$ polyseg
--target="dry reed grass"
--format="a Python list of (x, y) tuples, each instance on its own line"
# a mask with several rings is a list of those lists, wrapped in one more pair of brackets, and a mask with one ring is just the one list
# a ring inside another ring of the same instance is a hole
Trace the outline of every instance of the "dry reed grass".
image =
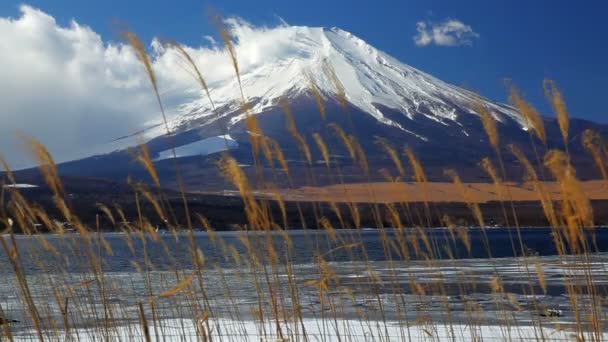
[[(306, 341), (337, 336), (337, 340), (390, 340), (389, 328), (396, 322), (399, 340), (413, 340), (412, 331), (420, 326), (425, 339), (438, 339), (440, 327), (447, 326), (453, 340), (461, 338), (455, 332), (458, 325), (466, 328), (470, 337), (481, 341), (480, 328), (490, 324), (483, 310), (493, 310), (502, 323), (502, 339), (518, 340), (520, 312), (528, 310), (536, 340), (552, 340), (543, 329), (556, 323), (541, 317), (535, 287), (549, 296), (551, 280), (546, 272), (547, 260), (525, 254), (514, 207), (510, 216), (502, 206), (507, 228), (518, 228), (519, 253), (511, 239), (516, 265), (525, 264), (528, 284), (520, 290), (534, 302), (525, 308), (499, 272), (485, 229), (485, 219), (471, 185), (465, 183), (453, 169), (445, 172), (481, 230), (483, 246), (479, 246), (466, 223), (457, 222), (430, 205), (433, 195), (424, 168), (411, 147), (402, 150), (424, 205), (423, 209), (411, 207), (405, 198), (391, 203), (366, 189), (374, 205), (363, 207), (350, 200), (313, 202), (315, 222), (306, 224), (298, 206), (303, 228), (318, 228), (323, 234), (304, 229), (302, 240), (289, 232), (291, 220), (282, 190), (265, 180), (259, 152), (263, 154), (275, 180), (285, 176), (291, 184), (290, 166), (279, 143), (263, 134), (243, 92), (237, 53), (221, 18), (215, 19), (235, 71), (255, 159), (256, 179), (250, 179), (234, 157), (225, 152), (217, 163), (219, 172), (238, 190), (248, 222), (237, 235), (220, 234), (204, 213), (193, 213), (204, 232), (204, 239), (194, 233), (184, 189), (180, 179), (180, 190), (189, 226), (180, 226), (162, 189), (162, 183), (146, 145), (142, 144), (136, 157), (151, 177), (154, 188), (131, 182), (138, 211), (137, 217), (127, 217), (118, 203), (98, 203), (96, 208), (101, 214), (93, 227), (84, 224), (66, 201), (63, 186), (50, 153), (37, 140), (25, 138), (38, 162), (58, 213), (53, 214), (28, 201), (18, 188), (1, 189), (2, 251), (10, 269), (0, 268), (0, 274), (12, 278), (24, 316), (37, 340), (124, 339), (122, 328), (129, 330), (129, 337), (149, 341), (193, 338), (203, 341), (248, 339), (244, 323), (253, 318), (262, 337), (279, 341)], [(587, 237), (594, 226), (594, 215), (588, 194), (577, 177), (567, 152), (549, 149), (542, 164), (555, 177), (561, 196), (556, 198), (523, 151), (514, 145), (508, 148), (519, 161), (552, 229), (553, 243), (559, 255), (558, 266), (571, 269), (562, 282), (574, 318), (567, 328), (576, 340), (601, 341), (604, 337), (603, 289), (595, 284), (592, 258), (596, 248)], [(514, 188), (507, 183), (496, 119), (480, 104), (476, 109), (501, 166), (496, 168), (489, 157), (479, 163), (492, 179), (498, 201), (513, 203)], [(471, 256), (478, 250), (490, 257), (491, 276), (486, 282), (472, 283), (467, 273), (456, 283), (450, 283), (443, 272), (447, 267), (458, 269), (461, 255)], [(334, 123), (326, 123), (348, 152), (353, 164), (368, 178), (373, 168), (359, 140)], [(288, 130), (307, 164), (307, 175), (313, 184), (316, 180), (312, 152), (286, 99), (281, 100)], [(510, 99), (522, 114), (530, 131), (546, 145), (544, 120), (513, 86)], [(167, 135), (171, 136), (151, 61), (136, 34), (125, 33), (149, 78), (161, 112)], [(376, 143), (394, 165), (399, 177), (393, 177), (389, 169), (383, 171), (393, 190), (405, 184), (407, 172), (398, 148), (380, 136)], [(545, 90), (557, 116), (564, 143), (568, 145), (569, 119), (563, 98), (553, 81), (545, 81)], [(606, 180), (606, 148), (599, 134), (586, 130), (582, 140)], [(336, 147), (326, 143), (327, 131), (311, 134), (327, 169), (341, 179), (340, 163), (333, 162), (331, 152)], [(213, 107), (211, 92), (195, 62), (180, 44), (167, 43), (186, 60)], [(345, 89), (331, 64), (323, 66), (345, 111), (348, 105)], [(379, 245), (374, 247), (363, 233), (361, 209), (373, 215)], [(325, 123), (328, 114), (317, 84), (309, 77), (309, 88)], [(111, 266), (119, 258), (131, 268), (126, 281), (115, 275)], [(101, 233), (101, 219), (124, 233), (113, 240)], [(34, 236), (40, 247), (34, 249), (18, 242), (17, 231)], [(446, 224), (446, 235), (435, 234), (429, 225), (434, 214)], [(472, 296), (486, 286), (492, 299), (485, 302)], [(10, 326), (0, 329), (0, 336), (13, 341), (16, 332)], [(167, 238), (153, 224), (165, 221), (172, 235)], [(232, 330), (216, 322), (227, 318), (239, 323)], [(143, 217), (142, 205), (152, 207), (157, 217)], [(0, 158), (9, 182), (16, 183), (9, 166)], [(74, 226), (76, 234), (68, 234), (56, 218)], [(340, 329), (339, 324), (348, 314), (358, 317)], [(40, 235), (36, 223), (41, 223), (54, 235)], [(187, 243), (179, 244), (180, 232), (188, 228)], [(259, 189), (272, 194), (273, 201), (258, 196)], [(305, 322), (314, 317), (317, 337)], [(177, 327), (170, 327), (167, 318), (177, 318)], [(356, 335), (366, 327), (374, 335)], [(417, 278), (416, 268), (429, 273)], [(116, 304), (116, 300), (127, 294), (131, 296)], [(7, 307), (0, 299), (0, 314)], [(271, 209), (272, 204), (278, 206), (278, 216)], [(295, 242), (310, 244), (304, 249)], [(353, 232), (341, 229), (355, 226)]]

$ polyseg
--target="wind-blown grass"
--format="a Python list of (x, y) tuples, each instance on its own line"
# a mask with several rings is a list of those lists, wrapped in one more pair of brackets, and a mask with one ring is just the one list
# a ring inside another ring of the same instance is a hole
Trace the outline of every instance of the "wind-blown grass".
[[(66, 200), (64, 188), (50, 153), (37, 140), (26, 138), (52, 194), (53, 211), (28, 201), (20, 189), (2, 187), (0, 244), (10, 268), (0, 271), (14, 281), (17, 303), (22, 306), (25, 328), (5, 324), (0, 331), (1, 337), (16, 341), (18, 336), (41, 340), (170, 340), (189, 339), (206, 341), (268, 339), (277, 341), (352, 340), (407, 340), (420, 339), (481, 340), (494, 324), (494, 337), (516, 341), (524, 335), (537, 340), (550, 340), (559, 335), (581, 340), (605, 340), (603, 303), (606, 289), (597, 284), (594, 269), (597, 247), (586, 237), (594, 233), (594, 213), (589, 198), (583, 190), (567, 152), (548, 145), (542, 116), (512, 87), (511, 100), (520, 111), (529, 129), (548, 149), (540, 166), (549, 171), (559, 185), (561, 198), (556, 202), (521, 147), (508, 146), (534, 189), (553, 234), (546, 239), (558, 250), (558, 264), (552, 264), (525, 249), (502, 158), (498, 124), (488, 109), (477, 104), (476, 110), (501, 167), (496, 167), (489, 156), (482, 159), (480, 165), (490, 177), (500, 201), (506, 229), (517, 228), (517, 236), (509, 235), (518, 275), (522, 294), (532, 298), (527, 306), (517, 298), (495, 258), (487, 234), (486, 218), (478, 203), (472, 199), (471, 189), (453, 169), (445, 172), (453, 182), (481, 232), (483, 246), (475, 246), (468, 226), (452, 219), (432, 203), (428, 177), (414, 149), (377, 136), (376, 142), (395, 168), (382, 170), (388, 180), (415, 181), (423, 190), (423, 206), (376, 201), (364, 207), (347, 198), (343, 202), (313, 203), (314, 221), (306, 223), (298, 202), (303, 238), (291, 234), (287, 206), (277, 181), (285, 177), (291, 188), (293, 171), (279, 143), (263, 133), (242, 89), (238, 57), (228, 31), (217, 21), (237, 78), (243, 110), (252, 142), (255, 176), (252, 180), (235, 157), (224, 151), (217, 163), (217, 169), (238, 192), (248, 222), (234, 238), (216, 232), (225, 228), (212, 225), (203, 212), (192, 213), (197, 222), (191, 222), (185, 187), (176, 166), (187, 226), (180, 226), (146, 145), (141, 145), (135, 158), (151, 176), (152, 185), (130, 182), (139, 214), (127, 218), (119, 203), (97, 203), (100, 215), (95, 226), (85, 225)], [(320, 112), (325, 130), (307, 136), (298, 129), (295, 113), (286, 99), (280, 100), (289, 132), (302, 156), (306, 177), (315, 185), (314, 153), (308, 143), (312, 139), (335, 183), (342, 182), (342, 167), (331, 151), (346, 150), (352, 164), (368, 178), (375, 170), (355, 133), (330, 121), (318, 86), (310, 79), (309, 90)], [(550, 293), (549, 267), (563, 267), (566, 273), (560, 280), (574, 318), (571, 323), (559, 325), (538, 302)], [(448, 282), (446, 270), (457, 269), (463, 261), (458, 256), (472, 256), (474, 249), (484, 250), (492, 276), (484, 282), (474, 283), (464, 274), (456, 284)], [(156, 78), (144, 46), (133, 33), (125, 34), (146, 71), (161, 110), (168, 137), (172, 136), (164, 112)], [(562, 95), (553, 81), (546, 81), (545, 90), (557, 117), (564, 144), (568, 146), (569, 121)], [(597, 133), (585, 131), (582, 141), (607, 181), (605, 143)], [(167, 49), (173, 49), (187, 61), (220, 122), (212, 100), (213, 95), (196, 63), (178, 43), (167, 43)], [(362, 227), (362, 210), (373, 216), (380, 247), (371, 251)], [(324, 64), (324, 71), (335, 87), (338, 100), (348, 116), (348, 103), (344, 88), (331, 65)], [(125, 250), (117, 250), (100, 231), (101, 219), (124, 233), (118, 237)], [(108, 268), (118, 257), (134, 270), (124, 277)], [(18, 243), (18, 232), (38, 238), (37, 249)], [(430, 224), (436, 216), (445, 223), (446, 235), (435, 235)], [(194, 233), (195, 226), (200, 226), (208, 243), (203, 247)], [(172, 234), (168, 240), (154, 223), (161, 221)], [(10, 184), (16, 182), (7, 164), (0, 158)], [(142, 206), (152, 207), (156, 217), (143, 217)], [(487, 301), (472, 296), (487, 287)], [(39, 235), (38, 222), (54, 235)], [(0, 298), (0, 314), (11, 314)], [(187, 232), (186, 242), (176, 245), (182, 231)], [(295, 241), (309, 243), (310, 249), (297, 246)], [(489, 310), (500, 324), (488, 320)], [(62, 221), (75, 229), (70, 235)]]

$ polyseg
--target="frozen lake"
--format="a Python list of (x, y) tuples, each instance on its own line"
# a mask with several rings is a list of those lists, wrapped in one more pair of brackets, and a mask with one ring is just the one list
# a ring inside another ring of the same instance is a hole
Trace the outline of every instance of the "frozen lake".
[[(347, 322), (359, 334), (383, 334), (398, 341), (406, 331), (428, 337), (450, 334), (449, 325), (465, 331), (462, 336), (472, 338), (471, 326), (492, 330), (506, 338), (507, 331), (497, 327), (518, 326), (532, 334), (543, 334), (538, 326), (548, 329), (571, 329), (578, 315), (587, 317), (593, 308), (604, 310), (607, 290), (608, 230), (597, 230), (589, 245), (598, 246), (599, 251), (582, 255), (557, 256), (549, 228), (521, 230), (522, 241), (528, 255), (523, 257), (515, 232), (505, 229), (468, 230), (471, 252), (445, 229), (430, 230), (418, 242), (420, 249), (414, 250), (415, 241), (408, 242), (410, 253), (406, 256), (388, 241), (400, 241), (394, 231), (342, 231), (334, 238), (322, 231), (288, 231), (288, 238), (280, 233), (264, 234), (225, 232), (210, 236), (205, 233), (194, 233), (194, 242), (204, 256), (200, 278), (192, 263), (189, 234), (163, 234), (158, 241), (136, 235), (111, 233), (92, 236), (88, 251), (101, 261), (96, 276), (82, 240), (75, 235), (56, 236), (16, 237), (29, 288), (45, 329), (52, 331), (64, 330), (66, 322), (72, 332), (80, 330), (80, 340), (96, 336), (103, 340), (103, 328), (114, 327), (117, 341), (140, 328), (139, 303), (150, 323), (150, 330), (177, 326), (176, 335), (195, 335), (196, 321), (203, 315), (218, 335), (223, 329), (226, 341), (231, 328), (259, 341), (262, 336), (276, 336), (278, 325), (283, 334), (296, 336), (294, 326), (305, 326), (307, 331), (338, 335), (340, 322)], [(4, 315), (21, 322), (11, 325), (11, 334), (22, 339), (34, 338), (33, 325), (13, 270), (3, 250), (0, 254), (0, 306)], [(182, 290), (165, 298), (157, 296), (192, 275), (193, 280)], [(556, 308), (562, 311), (561, 317), (539, 317), (545, 308)], [(575, 307), (567, 286), (578, 289)], [(49, 338), (66, 339), (59, 333), (49, 333)], [(488, 243), (492, 252), (489, 256), (484, 240)], [(367, 322), (356, 327), (351, 322)], [(418, 239), (419, 235), (407, 235), (411, 239)], [(591, 301), (590, 291), (596, 295)]]

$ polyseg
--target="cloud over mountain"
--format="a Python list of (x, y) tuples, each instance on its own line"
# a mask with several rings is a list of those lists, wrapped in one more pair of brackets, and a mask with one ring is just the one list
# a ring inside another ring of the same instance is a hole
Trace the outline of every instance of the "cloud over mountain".
[[(99, 153), (109, 152), (135, 143), (135, 138), (115, 140), (144, 130), (143, 135), (160, 122), (160, 114), (144, 70), (131, 48), (121, 42), (106, 42), (92, 29), (73, 20), (66, 26), (62, 26), (50, 15), (30, 6), (22, 5), (19, 18), (0, 18), (0, 64), (0, 102), (2, 106), (0, 113), (0, 151), (14, 168), (32, 166), (32, 159), (27, 156), (17, 132), (37, 138), (47, 146), (57, 161), (65, 161)], [(192, 98), (199, 98), (201, 92), (183, 59), (175, 53), (165, 50), (156, 39), (149, 47), (154, 69), (157, 74), (162, 98), (167, 106), (169, 117), (174, 117), (185, 110), (179, 106)], [(283, 53), (288, 37), (282, 37), (281, 28), (256, 28), (239, 19), (227, 19), (226, 24), (234, 38), (241, 68), (245, 70)], [(223, 47), (202, 41), (199, 47), (186, 47), (210, 83), (235, 76), (229, 57)]]

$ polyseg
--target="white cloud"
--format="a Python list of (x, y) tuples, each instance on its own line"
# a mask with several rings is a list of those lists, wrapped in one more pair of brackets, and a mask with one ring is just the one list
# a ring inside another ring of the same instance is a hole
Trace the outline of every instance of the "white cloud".
[(479, 38), (479, 34), (473, 31), (471, 26), (464, 24), (462, 21), (454, 19), (448, 19), (440, 23), (435, 23), (427, 21), (420, 21), (416, 23), (417, 34), (413, 37), (414, 41), (417, 46), (426, 46), (432, 44), (440, 46), (453, 46), (472, 45), (473, 40)]
[(109, 142), (116, 138), (133, 132), (140, 128), (142, 122), (148, 122), (157, 111), (149, 96), (150, 88), (131, 49), (119, 44), (104, 44), (99, 36), (89, 28), (72, 21), (68, 27), (59, 27), (53, 17), (33, 8), (22, 5), (20, 18), (0, 18), (0, 103), (0, 151), (14, 167), (32, 165), (16, 133), (20, 132), (41, 140), (59, 160), (67, 160), (83, 156), (89, 151), (105, 153), (117, 146)]
[[(76, 159), (125, 147), (135, 143), (135, 139), (114, 140), (140, 131), (160, 123), (160, 115), (148, 80), (143, 68), (130, 47), (121, 43), (107, 43), (89, 27), (80, 24), (74, 20), (67, 26), (60, 26), (52, 16), (32, 7), (23, 5), (19, 18), (0, 18), (0, 112), (0, 153), (5, 156), (14, 169), (33, 165), (16, 133), (20, 132), (36, 138), (45, 144), (58, 162)], [(163, 99), (170, 119), (187, 110), (179, 105), (200, 97), (201, 92), (183, 59), (175, 53), (166, 50), (156, 41), (152, 41), (149, 49)], [(273, 29), (255, 28), (240, 19), (230, 18), (225, 22), (235, 40), (240, 69), (244, 71), (262, 62), (260, 57), (280, 54), (291, 37), (283, 37)], [(186, 47), (211, 86), (217, 81), (234, 78), (234, 71), (225, 49), (208, 38), (203, 38), (213, 43), (204, 47)], [(155, 130), (147, 130), (148, 138)]]
[(217, 44), (216, 39), (209, 35), (206, 35), (202, 37), (206, 40), (213, 46)]

